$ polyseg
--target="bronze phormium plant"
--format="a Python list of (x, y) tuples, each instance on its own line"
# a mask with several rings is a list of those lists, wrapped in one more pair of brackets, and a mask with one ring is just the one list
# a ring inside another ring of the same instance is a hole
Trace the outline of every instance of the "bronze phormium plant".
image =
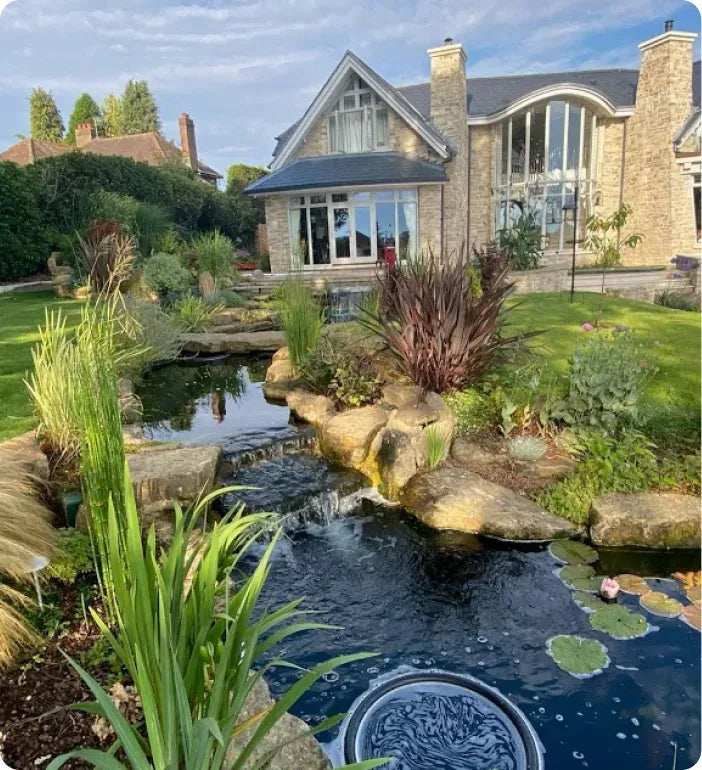
[(507, 280), (506, 260), (498, 260), (499, 251), (481, 261), (482, 292), (476, 297), (466, 270), (465, 251), (439, 257), (432, 252), (422, 258), (409, 261), (385, 272), (380, 278), (378, 311), (361, 311), (359, 321), (382, 339), (398, 360), (400, 368), (420, 387), (440, 393), (460, 388), (474, 381), (490, 366), (499, 350), (518, 341), (520, 336), (503, 337), (500, 333), (503, 322), (503, 304), (514, 285)]

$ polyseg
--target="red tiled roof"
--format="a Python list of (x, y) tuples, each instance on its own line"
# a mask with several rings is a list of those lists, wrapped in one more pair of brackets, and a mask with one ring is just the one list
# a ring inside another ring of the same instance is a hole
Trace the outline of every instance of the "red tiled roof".
[(47, 140), (38, 140), (29, 138), (20, 141), (6, 150), (0, 153), (0, 161), (10, 161), (22, 166), (28, 165), (32, 163), (36, 160), (62, 154), (73, 150), (76, 148), (59, 143)]

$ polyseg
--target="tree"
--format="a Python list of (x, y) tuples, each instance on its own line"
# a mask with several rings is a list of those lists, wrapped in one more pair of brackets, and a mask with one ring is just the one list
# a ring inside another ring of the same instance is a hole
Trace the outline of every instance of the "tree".
[(238, 163), (230, 166), (227, 173), (227, 193), (235, 191), (241, 193), (249, 185), (268, 173), (267, 169), (257, 166), (253, 166), (242, 163)]
[(243, 190), (250, 184), (268, 173), (265, 168), (239, 163), (229, 167), (227, 174), (227, 181), (226, 194), (229, 201), (229, 206), (234, 218), (238, 242), (247, 248), (251, 248), (254, 244), (257, 224), (265, 222), (265, 213), (263, 201), (243, 194)]
[(105, 98), (102, 108), (102, 125), (104, 135), (108, 137), (114, 137), (123, 135), (123, 120), (122, 105), (119, 98), (113, 93), (109, 93)]
[(29, 98), (30, 106), (30, 134), (33, 139), (48, 140), (59, 142), (63, 138), (64, 126), (61, 115), (50, 91), (38, 87), (33, 89)]
[(76, 143), (75, 134), (76, 127), (83, 123), (90, 123), (94, 125), (96, 120), (100, 118), (101, 113), (98, 105), (88, 93), (83, 93), (76, 101), (71, 115), (69, 121), (65, 139), (67, 143), (74, 145)]
[(138, 81), (128, 80), (121, 101), (123, 129), (123, 134), (134, 134), (155, 131), (160, 131), (161, 126), (156, 102), (145, 80)]
[(642, 234), (634, 233), (622, 238), (622, 232), (632, 211), (631, 207), (623, 202), (617, 211), (613, 212), (608, 218), (599, 214), (591, 215), (586, 222), (586, 236), (584, 242), (585, 248), (595, 253), (597, 258), (595, 265), (602, 268), (602, 276), (600, 306), (598, 316), (598, 323), (602, 313), (606, 271), (621, 263), (621, 250), (622, 246), (634, 249), (644, 239)]

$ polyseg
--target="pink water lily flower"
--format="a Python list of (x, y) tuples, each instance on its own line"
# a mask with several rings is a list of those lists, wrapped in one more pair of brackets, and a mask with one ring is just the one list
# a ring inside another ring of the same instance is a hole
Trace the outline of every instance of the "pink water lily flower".
[(602, 597), (608, 600), (615, 600), (620, 590), (620, 586), (617, 580), (610, 578), (604, 578), (601, 584), (600, 593)]
[(588, 322), (587, 322), (582, 325), (583, 330), (588, 331), (592, 331), (595, 327), (591, 324)]

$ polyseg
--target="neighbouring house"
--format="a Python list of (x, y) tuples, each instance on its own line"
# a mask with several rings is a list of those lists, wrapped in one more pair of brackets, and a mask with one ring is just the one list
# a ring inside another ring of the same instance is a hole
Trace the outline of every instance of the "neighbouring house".
[(21, 165), (26, 165), (42, 158), (77, 150), (103, 155), (126, 157), (155, 166), (174, 160), (182, 161), (189, 167), (203, 180), (215, 186), (222, 175), (202, 162), (198, 157), (194, 123), (187, 113), (182, 113), (179, 120), (181, 148), (167, 140), (159, 132), (149, 132), (108, 138), (96, 136), (95, 127), (90, 123), (79, 124), (76, 128), (76, 147), (50, 141), (41, 141), (28, 138), (19, 142), (0, 154), (0, 161), (11, 161)]
[[(270, 174), (248, 186), (246, 193), (264, 198), (268, 244), (272, 270), (333, 268), (392, 260), (427, 250), (449, 251), (491, 240), (499, 229), (513, 226), (521, 214), (531, 212), (541, 230), (546, 254), (569, 252), (583, 241), (586, 216), (596, 211), (611, 213), (624, 201), (633, 207), (630, 228), (646, 237), (636, 251), (623, 255), (626, 262), (666, 264), (674, 254), (697, 252), (700, 229), (700, 61), (693, 63), (693, 33), (676, 31), (668, 21), (662, 34), (640, 44), (640, 70), (610, 69), (481, 78), (466, 76), (466, 52), (448, 37), (441, 46), (429, 49), (430, 81), (396, 88), (348, 50), (300, 119), (277, 137)], [(573, 202), (577, 185), (579, 204), (576, 234)]]

